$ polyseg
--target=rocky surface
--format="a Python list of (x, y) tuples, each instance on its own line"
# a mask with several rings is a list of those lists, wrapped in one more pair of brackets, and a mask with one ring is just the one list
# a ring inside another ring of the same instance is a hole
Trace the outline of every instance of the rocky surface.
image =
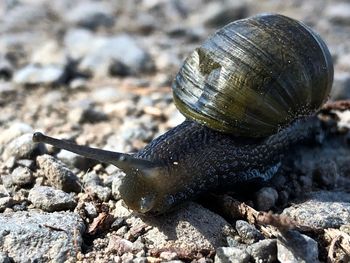
[(6, 253), (6, 257), (13, 262), (43, 261), (62, 262), (71, 261), (81, 250), (81, 246), (83, 241), (82, 236), (85, 230), (85, 226), (82, 220), (77, 214), (69, 212), (62, 212), (46, 213), (35, 210), (21, 212), (11, 212), (0, 214), (0, 250)]
[(278, 0), (258, 1), (170, 0), (135, 0), (105, 1), (83, 0), (73, 1), (17, 0), (0, 2), (0, 262), (28, 262), (28, 258), (38, 262), (228, 262), (348, 262), (350, 249), (346, 245), (350, 214), (350, 154), (349, 141), (350, 113), (335, 110), (321, 117), (326, 128), (320, 132), (316, 145), (308, 145), (292, 153), (282, 165), (278, 174), (267, 185), (229, 194), (259, 211), (271, 211), (279, 219), (252, 224), (249, 215), (232, 217), (213, 205), (215, 198), (210, 196), (188, 203), (165, 215), (151, 218), (140, 216), (127, 209), (120, 198), (119, 188), (124, 175), (118, 168), (93, 161), (46, 145), (33, 143), (31, 138), (34, 131), (42, 131), (51, 135), (78, 143), (120, 152), (134, 152), (143, 147), (151, 140), (185, 120), (173, 104), (170, 85), (184, 58), (215, 30), (231, 21), (262, 12), (278, 12), (301, 20), (316, 30), (326, 41), (334, 58), (335, 74), (331, 99), (350, 99), (350, 3), (339, 0), (286, 1)]

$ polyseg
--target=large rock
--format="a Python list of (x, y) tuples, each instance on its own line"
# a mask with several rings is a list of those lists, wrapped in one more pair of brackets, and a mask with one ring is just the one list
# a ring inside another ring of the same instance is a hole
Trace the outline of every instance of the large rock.
[(337, 228), (342, 225), (350, 223), (350, 194), (343, 192), (335, 192), (321, 191), (308, 194), (301, 200), (297, 201), (290, 207), (285, 209), (282, 214), (292, 218), (302, 224), (307, 225), (312, 227), (329, 228)]
[(153, 244), (149, 247), (158, 251), (166, 248), (175, 249), (188, 252), (196, 251), (209, 250), (226, 245), (226, 232), (231, 226), (222, 217), (195, 203), (191, 202), (174, 211), (161, 216), (152, 218), (134, 217), (131, 212), (122, 205), (122, 201), (118, 201), (114, 216), (127, 218), (126, 222), (131, 225), (129, 233), (146, 226), (152, 227), (142, 236), (147, 244)]
[(81, 249), (82, 239), (82, 235), (85, 229), (84, 223), (78, 215), (70, 212), (50, 213), (43, 213), (34, 210), (27, 212), (21, 212), (0, 214), (0, 251), (5, 253), (15, 262), (66, 262), (66, 260), (74, 258)]

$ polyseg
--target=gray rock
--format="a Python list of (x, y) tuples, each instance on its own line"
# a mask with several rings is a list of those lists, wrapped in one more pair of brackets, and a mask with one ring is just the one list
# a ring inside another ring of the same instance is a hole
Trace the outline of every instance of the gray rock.
[(263, 211), (267, 211), (273, 207), (274, 207), (276, 202), (278, 198), (278, 193), (274, 188), (270, 187), (263, 187), (265, 188), (261, 188), (257, 193), (256, 191), (256, 205), (258, 210)]
[(84, 209), (86, 213), (89, 218), (94, 218), (98, 216), (98, 214), (96, 206), (95, 207), (94, 203), (90, 202), (86, 202), (85, 204), (84, 202)]
[(233, 237), (229, 236), (228, 236), (226, 240), (229, 247), (233, 247), (238, 248), (243, 250), (247, 249), (248, 245), (244, 243), (242, 243), (240, 242), (241, 238), (237, 235)]
[(345, 100), (350, 98), (350, 73), (346, 72), (342, 72), (340, 73), (336, 73), (334, 76), (334, 80), (332, 89), (331, 94), (331, 98), (334, 100)]
[(350, 24), (350, 4), (346, 2), (341, 2), (337, 3), (333, 3), (328, 6), (325, 11), (325, 16), (331, 21), (337, 24), (343, 24), (347, 25)]
[(29, 64), (15, 73), (13, 80), (15, 83), (23, 85), (37, 85), (41, 84), (44, 85), (48, 85), (64, 83), (66, 78), (65, 74), (65, 70), (62, 66), (52, 65), (43, 67), (38, 65)]
[(112, 182), (112, 191), (111, 193), (113, 197), (115, 200), (119, 200), (121, 198), (119, 190), (119, 188), (122, 183), (123, 177), (124, 179), (124, 174), (120, 174), (116, 176), (115, 176)]
[(81, 186), (77, 177), (74, 173), (70, 170), (61, 162), (53, 157), (49, 155), (45, 154), (37, 157), (37, 164), (39, 168), (44, 175), (48, 180), (51, 186), (53, 186), (58, 189), (60, 189), (66, 192), (81, 192)]
[(21, 212), (0, 214), (0, 251), (7, 254), (14, 262), (28, 262), (29, 259), (34, 262), (65, 262), (69, 259), (75, 258), (80, 249), (82, 242), (82, 235), (85, 229), (84, 223), (78, 215), (70, 212), (43, 213), (36, 211), (30, 211), (28, 212)]
[(97, 185), (101, 185), (102, 183), (102, 182), (101, 178), (97, 175), (95, 171), (91, 171), (91, 172), (86, 173), (83, 178), (83, 181), (84, 185), (88, 186), (90, 185), (92, 186)]
[[(175, 211), (156, 217), (132, 217), (132, 211), (125, 208), (122, 201), (117, 201), (114, 216), (127, 218), (127, 222), (130, 226), (131, 229), (139, 229), (141, 225), (148, 225), (153, 227), (143, 235), (144, 243), (147, 244), (152, 244), (153, 247), (160, 250), (164, 248), (171, 247), (174, 249), (178, 249), (188, 251), (196, 251), (204, 249), (208, 249), (212, 250), (216, 247), (219, 247), (225, 245), (225, 230), (230, 230), (231, 226), (220, 216), (195, 203), (191, 202), (184, 205)], [(122, 229), (122, 226), (118, 231)]]
[(30, 169), (25, 167), (16, 167), (18, 168), (14, 169), (11, 175), (11, 180), (13, 185), (15, 185), (20, 186), (20, 187), (29, 185), (33, 183), (34, 183), (34, 178)]
[(109, 27), (113, 26), (115, 17), (113, 7), (107, 2), (101, 2), (85, 1), (74, 5), (72, 9), (67, 12), (64, 17), (65, 20), (70, 23), (93, 30), (101, 26)]
[(102, 121), (109, 119), (108, 118), (106, 114), (91, 107), (79, 107), (72, 109), (68, 114), (68, 120), (73, 123), (79, 124), (88, 123), (94, 123)]
[(293, 201), (295, 202), (292, 206), (285, 209), (282, 214), (287, 216), (293, 219), (298, 221), (299, 223), (313, 227), (326, 228), (337, 228), (342, 225), (350, 223), (350, 194), (343, 192), (333, 192), (321, 191), (304, 195), (304, 198), (298, 201)]
[(111, 190), (109, 187), (105, 187), (100, 185), (90, 185), (86, 187), (86, 191), (88, 191), (91, 193), (95, 194), (98, 199), (104, 202), (106, 202), (110, 199), (111, 195)]
[(319, 263), (318, 256), (318, 246), (316, 241), (311, 238), (296, 231), (289, 231), (278, 237), (277, 242), (277, 257), (280, 262), (293, 263)]
[(76, 202), (73, 195), (66, 193), (61, 190), (57, 190), (51, 187), (45, 186), (36, 186), (30, 190), (28, 198), (31, 203), (36, 207), (48, 212), (67, 210), (71, 210), (75, 208)]
[(4, 160), (6, 160), (11, 157), (15, 157), (15, 160), (22, 159), (27, 159), (32, 157), (37, 154), (41, 154), (45, 152), (47, 150), (46, 149), (44, 145), (40, 143), (34, 143), (32, 140), (32, 133), (28, 133), (30, 134), (25, 134), (18, 137), (11, 141), (6, 147), (4, 151), (2, 156)]
[(15, 123), (14, 123), (9, 127), (1, 132), (0, 135), (0, 153), (2, 152), (7, 145), (8, 144), (13, 140), (18, 137), (19, 137), (24, 134), (33, 132), (33, 131), (32, 127), (25, 123), (17, 122)]
[(252, 225), (245, 221), (241, 220), (237, 220), (236, 223), (236, 229), (239, 235), (245, 243), (250, 244), (251, 244), (258, 241), (259, 240), (263, 239), (263, 235), (256, 229), (254, 225)]
[(129, 73), (133, 74), (148, 71), (153, 68), (153, 63), (150, 58), (149, 54), (143, 49), (140, 46), (131, 36), (124, 34), (113, 37), (107, 38), (100, 37), (93, 40), (90, 44), (90, 49), (79, 65), (79, 69), (84, 72), (89, 73), (95, 76), (105, 77), (110, 74), (111, 67), (114, 67), (116, 62), (126, 66)]
[(247, 248), (247, 251), (251, 256), (254, 260), (254, 262), (265, 263), (271, 263), (276, 262), (277, 258), (277, 240), (275, 239), (265, 239), (251, 245)]
[(28, 168), (32, 170), (34, 167), (35, 162), (33, 160), (29, 159), (19, 159), (21, 160), (17, 160), (16, 163), (21, 166)]
[(219, 247), (216, 251), (215, 259), (215, 263), (246, 263), (250, 262), (250, 255), (244, 250), (232, 247)]

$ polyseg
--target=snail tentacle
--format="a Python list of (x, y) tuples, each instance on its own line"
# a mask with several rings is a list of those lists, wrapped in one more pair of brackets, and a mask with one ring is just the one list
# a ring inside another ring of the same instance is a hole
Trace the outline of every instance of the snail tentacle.
[(121, 169), (125, 172), (136, 171), (142, 172), (143, 170), (145, 175), (150, 174), (152, 170), (159, 166), (159, 165), (151, 161), (146, 160), (134, 157), (128, 154), (124, 153), (108, 151), (90, 147), (79, 145), (66, 141), (57, 139), (43, 134), (39, 132), (33, 133), (33, 141), (46, 143), (54, 146), (58, 148), (67, 150), (86, 157), (92, 159), (111, 164), (116, 166)]

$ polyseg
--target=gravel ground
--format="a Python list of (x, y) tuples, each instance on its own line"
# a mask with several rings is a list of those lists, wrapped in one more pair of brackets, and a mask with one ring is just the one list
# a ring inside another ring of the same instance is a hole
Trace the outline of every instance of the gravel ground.
[[(210, 34), (230, 21), (263, 12), (278, 12), (303, 21), (320, 33), (327, 43), (334, 59), (335, 75), (331, 100), (350, 99), (350, 2), (324, 0), (299, 1), (292, 0), (243, 1), (177, 0), (120, 0), (116, 1), (70, 0), (51, 1), (45, 0), (5, 0), (0, 3), (0, 262), (264, 262), (350, 262), (350, 155), (348, 128), (350, 124), (350, 111), (335, 111), (321, 116), (324, 123), (331, 130), (318, 146), (305, 146), (291, 155), (281, 167), (278, 175), (262, 188), (250, 188), (243, 193), (232, 193), (232, 197), (259, 211), (273, 211), (280, 225), (273, 221), (252, 224), (249, 217), (235, 217), (226, 213), (217, 203), (218, 197), (214, 195), (185, 204), (176, 210), (155, 218), (140, 217), (125, 207), (118, 190), (123, 174), (120, 170), (110, 165), (101, 164), (49, 146), (32, 143), (32, 132), (39, 131), (81, 144), (122, 152), (133, 152), (145, 146), (150, 140), (182, 122), (184, 118), (173, 105), (170, 85), (184, 58)], [(297, 221), (297, 226), (285, 229)]]

